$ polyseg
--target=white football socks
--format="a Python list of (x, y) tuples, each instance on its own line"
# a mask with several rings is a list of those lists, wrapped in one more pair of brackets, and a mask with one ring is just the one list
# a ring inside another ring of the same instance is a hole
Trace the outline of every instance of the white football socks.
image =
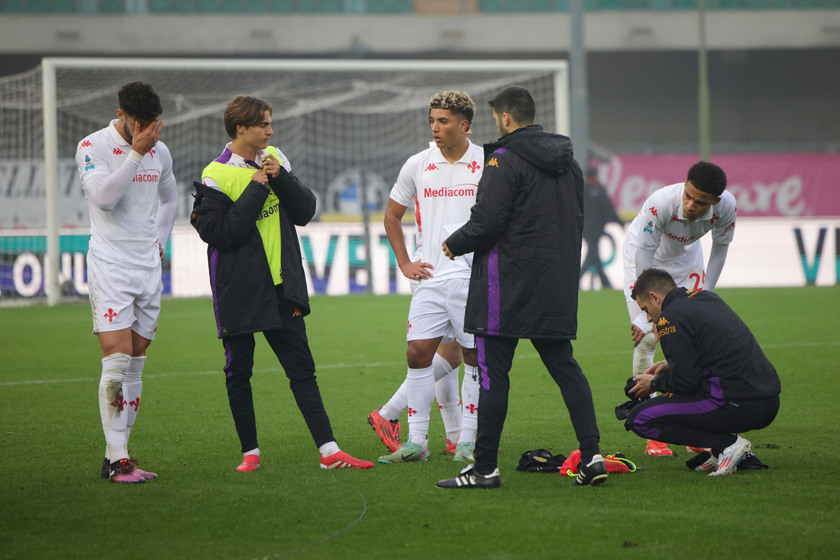
[(388, 402), (379, 409), (379, 414), (388, 421), (397, 421), (408, 406), (408, 400), (405, 381), (404, 381)]
[(464, 442), (474, 442), (476, 437), (478, 412), (479, 384), (478, 377), (480, 369), (476, 366), (470, 366), (465, 364), (464, 368), (465, 372), (461, 388), (462, 404), (461, 432), (459, 438), (459, 443)]
[(428, 447), (428, 434), (431, 408), (435, 397), (434, 365), (424, 368), (408, 368), (405, 384), (408, 398), (408, 411), (409, 441), (423, 448)]
[(458, 382), (459, 366), (454, 367), (444, 358), (438, 354), (434, 355), (433, 364), (435, 379), (435, 393), (447, 438), (452, 442), (457, 442), (461, 427), (461, 414)]
[(115, 353), (102, 358), (102, 370), (98, 395), (101, 417), (106, 443), (106, 456), (111, 463), (128, 457), (127, 444), (127, 427), (128, 415), (126, 410), (125, 387), (127, 372), (131, 363), (131, 357), (123, 353)]
[(637, 346), (634, 347), (633, 360), (633, 377), (643, 374), (647, 369), (653, 365), (656, 347), (656, 340), (653, 331), (645, 334)]
[(138, 411), (142, 392), (142, 373), (146, 360), (146, 356), (136, 356), (131, 358), (131, 362), (126, 375), (125, 390), (125, 395), (127, 415), (126, 438), (126, 443), (128, 444), (132, 427), (134, 425)]
[(319, 446), (320, 453), (323, 457), (327, 457), (336, 453), (340, 451), (339, 447), (335, 441), (331, 441)]

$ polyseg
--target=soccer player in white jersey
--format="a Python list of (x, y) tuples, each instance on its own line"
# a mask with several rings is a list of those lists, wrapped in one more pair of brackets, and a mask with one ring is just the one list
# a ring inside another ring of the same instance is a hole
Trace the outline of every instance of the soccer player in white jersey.
[[(725, 263), (729, 245), (733, 239), (736, 217), (736, 202), (732, 194), (725, 190), (727, 181), (724, 171), (713, 163), (700, 161), (690, 168), (685, 182), (666, 186), (656, 191), (645, 201), (640, 212), (630, 225), (623, 246), (624, 276), (624, 291), (631, 323), (632, 338), (634, 344), (633, 377), (643, 374), (653, 363), (657, 343), (652, 325), (631, 296), (633, 286), (640, 273), (649, 268), (667, 270), (679, 286), (697, 290), (714, 290)], [(664, 443), (649, 439), (645, 454), (651, 456), (670, 456), (674, 453)], [(707, 267), (704, 268), (704, 255), (699, 241), (708, 231), (712, 232), (713, 242)]]
[[(456, 461), (467, 462), (473, 459), (472, 452), (477, 424), (477, 380), (467, 377), (463, 379), (464, 404), (460, 399), (458, 387), (458, 376), (460, 365), (463, 360), (460, 346), (452, 336), (443, 337), (433, 357), (433, 366), (435, 370), (435, 395), (446, 432), (445, 451), (454, 455)], [(401, 444), (400, 434), (401, 430), (399, 419), (408, 407), (407, 389), (405, 380), (386, 404), (370, 413), (367, 420), (387, 448), (393, 452), (400, 448)], [(422, 225), (415, 198), (415, 220), (417, 227), (415, 238), (416, 251), (412, 260), (422, 260)], [(464, 419), (464, 442), (459, 446), (462, 415)], [(410, 280), (412, 293), (420, 283), (416, 280)]]
[[(477, 360), (474, 337), (463, 332), (464, 313), (468, 288), (472, 254), (449, 261), (438, 249), (445, 238), (469, 219), (469, 212), (474, 202), (483, 163), (483, 149), (471, 143), (467, 134), (475, 112), (475, 104), (466, 93), (446, 90), (435, 95), (430, 102), (429, 121), (435, 145), (409, 158), (404, 165), (392, 190), (385, 214), (385, 229), (401, 272), (408, 280), (417, 282), (410, 304), (407, 328), (407, 371), (405, 386), (407, 398), (409, 434), (408, 440), (392, 453), (378, 458), (382, 464), (427, 460), (430, 411), (434, 400), (436, 375), (446, 374), (445, 367), (434, 367), (435, 353), (442, 339), (452, 337), (460, 344), (465, 366), (465, 383), (475, 383), (475, 389), (462, 389), (463, 407), (470, 412), (470, 419), (462, 418), (455, 455), (456, 460), (471, 460), (477, 422), (469, 426), (477, 411)], [(406, 248), (401, 222), (407, 208), (415, 203), (421, 217), (423, 240), (420, 259), (412, 261)], [(392, 401), (373, 415), (377, 420), (396, 421), (402, 411)], [(475, 404), (470, 405), (470, 392), (475, 393)]]
[(99, 407), (106, 443), (106, 450), (101, 472), (102, 477), (118, 483), (140, 483), (157, 476), (135, 466), (128, 452), (128, 440), (141, 401), (142, 375), (148, 347), (155, 336), (161, 303), (161, 263), (177, 210), (177, 185), (172, 170), (172, 161), (168, 148), (159, 139), (162, 127), (160, 97), (148, 83), (136, 81), (126, 84), (118, 92), (117, 118), (106, 127), (86, 137), (78, 144), (76, 157), (90, 217), (91, 236), (87, 258), (88, 283), (94, 330), (98, 336), (102, 352), (102, 369), (99, 387)]

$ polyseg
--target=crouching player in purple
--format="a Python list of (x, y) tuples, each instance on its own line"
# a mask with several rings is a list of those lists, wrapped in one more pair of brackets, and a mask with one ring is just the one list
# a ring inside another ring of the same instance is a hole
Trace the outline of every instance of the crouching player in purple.
[(779, 376), (747, 326), (721, 298), (712, 292), (678, 288), (669, 273), (656, 269), (647, 269), (638, 277), (631, 295), (653, 324), (666, 360), (654, 364), (642, 374), (635, 377), (636, 385), (629, 393), (635, 398), (643, 398), (656, 391), (661, 395), (642, 402), (631, 410), (626, 426), (641, 437), (679, 445), (711, 448), (712, 456), (695, 470), (711, 471), (710, 476), (726, 475), (735, 471), (739, 463), (750, 454), (750, 442), (738, 434), (767, 427), (776, 417), (779, 407), (781, 386)]

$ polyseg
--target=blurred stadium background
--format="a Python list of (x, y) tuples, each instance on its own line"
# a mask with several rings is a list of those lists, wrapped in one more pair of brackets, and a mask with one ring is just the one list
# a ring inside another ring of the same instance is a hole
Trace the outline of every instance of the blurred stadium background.
[[(480, 61), (571, 60), (573, 32), (569, 0), (0, 0), (0, 89), (23, 83), (21, 76), (34, 76), (35, 84), (0, 99), (4, 127), (29, 95), (28, 111), (40, 111), (39, 66), (43, 57), (247, 59)], [(836, 284), (840, 273), (840, 114), (835, 107), (840, 96), (840, 0), (707, 0), (703, 5), (710, 99), (710, 158), (725, 167), (739, 203), (739, 230), (721, 281), (722, 286)], [(572, 96), (571, 115), (586, 111), (589, 159), (623, 218), (631, 218), (651, 189), (683, 179), (686, 167), (701, 156), (698, 109), (699, 13), (697, 0), (584, 0), (585, 83), (582, 92), (585, 106)], [(383, 278), (373, 278), (365, 244), (359, 242), (360, 193), (366, 192), (374, 224), (400, 163), (426, 142), (421, 131), (394, 145), (379, 173), (347, 180), (344, 192), (333, 192), (343, 169), (326, 172), (316, 156), (292, 158), (294, 168), (318, 194), (322, 211), (307, 243), (312, 292), (338, 294), (372, 290), (378, 293), (406, 292), (384, 249), (378, 251)], [(42, 156), (22, 139), (41, 126), (37, 119), (17, 123), (19, 133), (3, 133), (0, 152), (0, 303), (40, 301), (44, 294), (43, 189)], [(77, 212), (59, 222), (79, 235), (62, 237), (62, 292), (69, 297), (84, 296), (85, 212)], [(599, 250), (615, 287), (621, 271), (614, 254), (624, 231), (611, 225)], [(97, 115), (84, 133), (63, 131), (58, 158), (71, 158), (77, 139), (108, 122)], [(179, 217), (182, 239), (191, 238), (187, 220), (192, 169), (178, 177), (183, 193)], [(493, 140), (485, 112), (476, 116), (475, 142)], [(109, 117), (116, 107), (113, 84), (96, 102)], [(77, 198), (82, 194), (66, 165), (61, 178)], [(562, 132), (561, 120), (548, 114), (543, 124)], [(167, 289), (176, 295), (201, 295), (178, 291), (167, 272)], [(297, 143), (293, 133), (277, 137), (281, 146)], [(418, 104), (414, 124), (424, 125), (423, 104)], [(353, 150), (374, 159), (382, 156), (357, 145)], [(489, 94), (480, 88), (475, 99), (481, 108)], [(381, 247), (381, 231), (374, 229), (372, 246)], [(599, 288), (598, 283), (585, 278), (582, 288)], [(201, 253), (198, 245), (183, 248), (181, 253)], [(357, 129), (359, 118), (338, 125)], [(188, 155), (173, 151), (175, 161)], [(200, 87), (211, 91), (212, 81)]]

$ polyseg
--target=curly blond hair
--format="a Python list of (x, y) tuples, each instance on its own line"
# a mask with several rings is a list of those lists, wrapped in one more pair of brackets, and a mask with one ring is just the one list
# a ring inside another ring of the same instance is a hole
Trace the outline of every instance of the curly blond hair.
[(429, 105), (430, 110), (435, 109), (444, 109), (461, 116), (471, 124), (475, 114), (476, 106), (473, 100), (468, 94), (461, 91), (450, 90), (437, 93), (431, 98)]

